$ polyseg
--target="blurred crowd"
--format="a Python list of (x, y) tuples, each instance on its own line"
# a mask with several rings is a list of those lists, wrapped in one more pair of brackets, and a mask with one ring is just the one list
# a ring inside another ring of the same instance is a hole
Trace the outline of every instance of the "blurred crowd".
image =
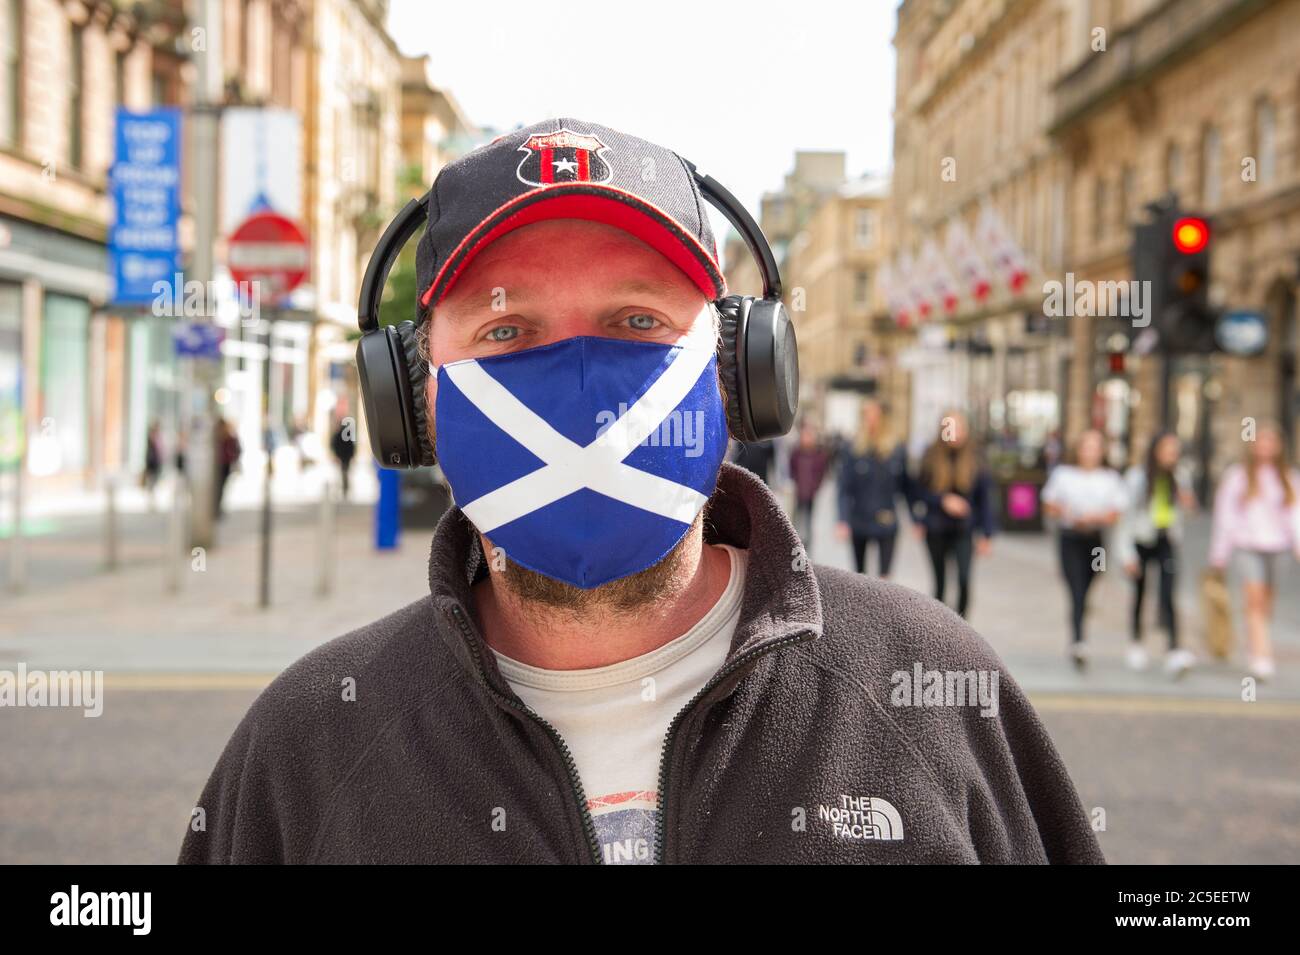
[[(957, 409), (942, 414), (933, 440), (914, 461), (893, 426), (887, 405), (868, 398), (854, 434), (823, 433), (809, 416), (798, 424), (794, 442), (734, 445), (732, 459), (768, 482), (787, 481), (793, 492), (792, 519), (807, 552), (812, 550), (814, 503), (828, 481), (834, 488), (835, 534), (850, 546), (856, 571), (890, 577), (901, 523), (908, 524), (928, 556), (935, 598), (944, 601), (955, 583), (955, 611), (970, 615), (973, 560), (989, 554), (1001, 523), (999, 484), (987, 464), (989, 445), (973, 435), (967, 417)], [(1037, 497), (1051, 525), (1069, 611), (1068, 660), (1081, 671), (1087, 667), (1087, 597), (1095, 578), (1110, 565), (1122, 570), (1130, 584), (1128, 667), (1144, 671), (1151, 663), (1143, 643), (1143, 609), (1150, 591), (1157, 602), (1157, 618), (1166, 648), (1162, 668), (1176, 678), (1195, 665), (1196, 657), (1183, 640), (1175, 596), (1183, 557), (1185, 524), (1198, 508), (1180, 438), (1169, 431), (1155, 435), (1142, 457), (1121, 470), (1107, 464), (1105, 437), (1097, 430), (1085, 430), (1068, 446), (1045, 456), (1046, 479)], [(1199, 583), (1209, 646), (1227, 651), (1231, 625), (1228, 566), (1241, 590), (1248, 672), (1261, 681), (1274, 676), (1276, 664), (1270, 635), (1280, 563), (1300, 559), (1300, 472), (1292, 465), (1280, 426), (1265, 420), (1244, 434), (1242, 458), (1222, 473), (1215, 488), (1207, 568)]]

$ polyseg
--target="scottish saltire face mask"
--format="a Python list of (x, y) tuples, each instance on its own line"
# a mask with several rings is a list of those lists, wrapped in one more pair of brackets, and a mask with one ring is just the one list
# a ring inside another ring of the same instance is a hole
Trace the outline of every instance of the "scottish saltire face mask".
[(728, 438), (713, 349), (595, 337), (578, 337), (509, 354), (446, 363), (437, 369), (436, 453), (456, 502), (472, 523), (514, 562), (550, 577), (587, 589), (645, 570), (665, 556), (683, 537), (715, 486)]

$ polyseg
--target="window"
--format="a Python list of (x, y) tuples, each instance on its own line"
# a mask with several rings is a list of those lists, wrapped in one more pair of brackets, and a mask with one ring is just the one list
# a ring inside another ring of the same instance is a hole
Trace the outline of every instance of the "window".
[(83, 113), (84, 53), (84, 26), (70, 23), (69, 38), (67, 122), (67, 159), (72, 168), (81, 168), (83, 161), (83, 133), (82, 129)]
[(1201, 202), (1208, 208), (1218, 205), (1221, 192), (1220, 137), (1216, 127), (1209, 126), (1203, 131), (1201, 145), (1200, 182), (1199, 186)]
[(875, 209), (861, 208), (856, 211), (855, 220), (855, 244), (861, 248), (869, 248), (875, 245), (876, 239), (877, 213)]
[(127, 100), (126, 77), (126, 69), (127, 51), (120, 50), (115, 52), (114, 67), (114, 103), (119, 106), (125, 106)]
[(1117, 220), (1121, 229), (1126, 229), (1132, 218), (1131, 206), (1137, 199), (1134, 168), (1130, 165), (1125, 165), (1121, 173), (1119, 206)]
[(151, 106), (156, 107), (170, 104), (168, 75), (161, 70), (155, 69), (151, 76)]
[(21, 138), (22, 92), (22, 43), (23, 5), (22, 0), (0, 0), (0, 86), (0, 143), (18, 147)]
[(1176, 143), (1169, 143), (1166, 149), (1165, 158), (1165, 189), (1169, 192), (1176, 192), (1182, 181), (1183, 173), (1183, 154), (1180, 145)]
[(1106, 183), (1104, 179), (1099, 176), (1094, 186), (1093, 231), (1093, 242), (1101, 241), (1105, 234), (1105, 222), (1108, 196)]
[(40, 415), (51, 420), (54, 429), (52, 447), (47, 449), (46, 465), (51, 473), (59, 471), (78, 471), (87, 465), (88, 403), (88, 334), (90, 307), (85, 300), (52, 293), (46, 295), (42, 337), (40, 376)]
[(854, 279), (853, 301), (856, 306), (865, 306), (870, 304), (871, 287), (869, 270), (859, 269), (855, 272)]
[(1255, 105), (1253, 124), (1253, 153), (1257, 164), (1256, 169), (1257, 181), (1262, 184), (1266, 184), (1272, 181), (1276, 172), (1275, 159), (1276, 148), (1275, 123), (1275, 113), (1272, 102), (1262, 97)]

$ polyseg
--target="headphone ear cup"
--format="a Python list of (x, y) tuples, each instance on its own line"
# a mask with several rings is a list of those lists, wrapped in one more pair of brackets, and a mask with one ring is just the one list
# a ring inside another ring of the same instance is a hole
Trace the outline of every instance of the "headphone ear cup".
[(436, 455), (429, 438), (427, 415), (427, 383), (428, 373), (427, 364), (419, 353), (418, 328), (414, 322), (409, 320), (398, 323), (395, 327), (397, 338), (401, 346), (403, 364), (410, 396), (410, 419), (414, 431), (412, 447), (414, 461), (409, 467), (427, 467), (436, 464)]
[(357, 363), (371, 449), (377, 461), (386, 468), (409, 468), (433, 465), (434, 455), (427, 436), (425, 405), (425, 385), (427, 373), (418, 353), (418, 339), (415, 323), (407, 321), (395, 326), (383, 326), (363, 334), (357, 349)]
[(743, 340), (738, 342), (743, 359), (740, 366), (744, 372), (744, 390), (747, 400), (747, 425), (760, 441), (788, 434), (797, 412), (799, 396), (799, 375), (797, 345), (793, 324), (781, 300), (762, 298), (751, 302), (743, 329)]
[(732, 438), (742, 442), (757, 440), (749, 422), (748, 396), (746, 392), (747, 381), (743, 370), (745, 327), (753, 297), (733, 295), (714, 302), (720, 318), (718, 365), (724, 395), (728, 429)]

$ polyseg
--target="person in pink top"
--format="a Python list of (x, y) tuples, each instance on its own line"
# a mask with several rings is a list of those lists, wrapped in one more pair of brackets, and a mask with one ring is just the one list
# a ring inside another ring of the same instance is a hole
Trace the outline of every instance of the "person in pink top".
[(1288, 465), (1281, 429), (1272, 422), (1258, 424), (1254, 441), (1248, 443), (1244, 461), (1225, 470), (1215, 497), (1214, 521), (1209, 560), (1211, 567), (1222, 571), (1233, 557), (1244, 588), (1249, 671), (1259, 679), (1268, 679), (1275, 671), (1269, 631), (1272, 615), (1277, 562), (1289, 553), (1300, 559), (1300, 473)]

